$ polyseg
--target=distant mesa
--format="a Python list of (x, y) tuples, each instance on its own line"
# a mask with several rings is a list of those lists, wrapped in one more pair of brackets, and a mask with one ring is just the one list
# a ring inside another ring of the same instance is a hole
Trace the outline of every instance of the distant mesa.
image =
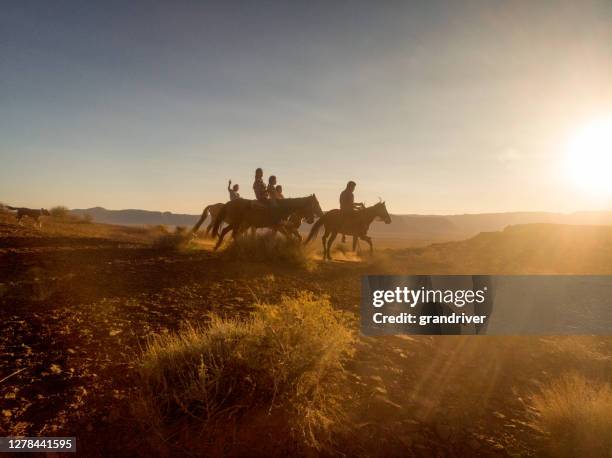
[[(582, 225), (612, 225), (612, 212), (580, 212), (568, 214), (543, 212), (514, 212), (510, 213), (497, 213), (450, 215), (392, 215), (393, 223), (389, 225), (372, 223), (371, 234), (378, 237), (419, 239), (428, 240), (459, 240), (476, 235), (481, 232), (500, 231), (508, 226), (515, 225), (539, 223)], [(75, 209), (70, 212), (80, 216), (88, 213), (95, 222), (110, 224), (143, 226), (144, 225), (193, 226), (199, 218), (199, 214), (177, 214), (167, 211), (162, 212), (134, 209), (110, 210), (100, 207), (85, 209)], [(303, 230), (309, 229), (304, 225)]]

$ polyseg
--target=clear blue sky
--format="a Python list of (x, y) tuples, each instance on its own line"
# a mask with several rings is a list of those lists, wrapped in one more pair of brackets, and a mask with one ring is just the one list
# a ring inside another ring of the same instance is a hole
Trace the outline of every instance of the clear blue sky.
[(250, 198), (253, 170), (260, 165), (267, 175), (274, 173), (290, 197), (316, 193), (325, 209), (337, 207), (337, 196), (349, 178), (357, 181), (356, 199), (372, 203), (382, 196), (393, 213), (451, 213), (526, 210), (566, 211), (611, 208), (611, 197), (580, 192), (563, 173), (566, 140), (579, 126), (612, 112), (612, 2), (390, 2), (122, 2), (6, 1), (0, 12), (0, 202), (33, 207), (48, 206), (132, 208), (198, 213), (205, 204), (227, 200), (227, 178), (239, 183), (243, 196)]

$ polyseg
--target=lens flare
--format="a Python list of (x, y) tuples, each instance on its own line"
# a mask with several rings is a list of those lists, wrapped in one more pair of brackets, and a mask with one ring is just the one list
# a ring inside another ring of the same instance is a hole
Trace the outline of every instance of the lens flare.
[(568, 145), (567, 164), (569, 174), (577, 185), (587, 191), (598, 193), (612, 194), (612, 117), (596, 121), (584, 126), (573, 135)]

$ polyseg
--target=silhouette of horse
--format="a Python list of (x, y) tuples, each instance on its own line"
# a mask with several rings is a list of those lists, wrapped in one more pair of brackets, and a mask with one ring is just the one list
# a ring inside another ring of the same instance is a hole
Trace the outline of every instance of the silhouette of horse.
[[(285, 220), (293, 214), (302, 215), (297, 217), (313, 221), (315, 216), (324, 216), (316, 196), (313, 194), (307, 197), (295, 198), (288, 198), (276, 200), (272, 206), (254, 200), (238, 199), (228, 202), (224, 205), (214, 221), (213, 235), (219, 236), (215, 250), (220, 246), (226, 234), (232, 230), (232, 237), (236, 238), (240, 233), (249, 228), (270, 228), (281, 232), (288, 236), (285, 226)], [(229, 224), (219, 233), (219, 228), (223, 221)]]
[(391, 224), (391, 219), (386, 208), (385, 202), (380, 202), (361, 211), (347, 212), (336, 209), (329, 211), (314, 224), (307, 239), (304, 243), (308, 243), (317, 236), (321, 226), (325, 226), (325, 230), (322, 241), (324, 252), (324, 259), (331, 260), (331, 247), (338, 233), (354, 236), (353, 249), (355, 249), (357, 239), (365, 240), (369, 245), (371, 254), (373, 251), (373, 246), (371, 238), (367, 234), (370, 225), (375, 218), (380, 218), (387, 224)]
[(39, 209), (32, 209), (21, 207), (13, 207), (7, 205), (6, 208), (13, 211), (16, 211), (16, 215), (18, 224), (21, 225), (22, 220), (24, 217), (28, 217), (34, 219), (36, 223), (39, 227), (43, 227), (42, 226), (40, 219), (41, 216), (50, 216), (50, 212), (46, 209), (43, 208)]
[(211, 220), (207, 227), (205, 233), (207, 237), (214, 226), (214, 221), (224, 205), (224, 203), (217, 203), (209, 205), (204, 209), (200, 218), (193, 228), (192, 228), (191, 232), (195, 234), (199, 229), (205, 220), (208, 214), (210, 214)]

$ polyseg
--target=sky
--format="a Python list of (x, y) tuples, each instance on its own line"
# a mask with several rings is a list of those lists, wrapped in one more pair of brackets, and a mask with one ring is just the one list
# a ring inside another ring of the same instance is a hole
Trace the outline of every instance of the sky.
[(0, 202), (37, 208), (64, 205), (74, 209), (101, 206), (112, 209), (136, 208), (196, 214), (207, 204), (227, 200), (227, 179), (240, 184), (242, 197), (251, 198), (254, 168), (277, 176), (286, 197), (316, 194), (325, 210), (338, 207), (338, 196), (349, 179), (357, 182), (356, 199), (370, 205), (384, 198), (391, 213), (451, 214), (487, 212), (612, 210), (611, 194), (584, 191), (568, 177), (566, 151), (574, 131), (612, 113), (612, 2), (515, 1), (381, 2), (338, 1), (252, 2), (125, 2), (5, 1), (0, 12)]

